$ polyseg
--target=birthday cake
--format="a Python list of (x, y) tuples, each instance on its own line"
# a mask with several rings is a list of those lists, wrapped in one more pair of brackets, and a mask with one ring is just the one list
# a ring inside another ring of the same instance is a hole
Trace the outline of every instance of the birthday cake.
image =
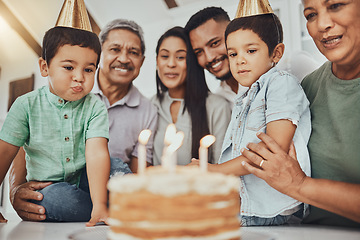
[(133, 240), (148, 239), (157, 240), (182, 239), (223, 240), (240, 239), (240, 225), (238, 217), (240, 207), (239, 190), (239, 179), (234, 176), (229, 176), (218, 173), (204, 172), (197, 167), (189, 167), (177, 166), (173, 173), (159, 166), (149, 168), (142, 174), (130, 174), (123, 176), (114, 177), (109, 181), (108, 188), (110, 192), (109, 220), (110, 230), (107, 237), (112, 240)]

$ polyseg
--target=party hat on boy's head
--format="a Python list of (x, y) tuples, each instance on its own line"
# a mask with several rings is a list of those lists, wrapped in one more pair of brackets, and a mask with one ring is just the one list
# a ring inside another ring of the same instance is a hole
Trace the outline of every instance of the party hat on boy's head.
[(240, 0), (239, 3), (236, 13), (235, 18), (257, 15), (271, 13), (273, 13), (273, 11), (268, 1), (269, 0)]
[(84, 0), (64, 0), (64, 2), (58, 18), (56, 24), (56, 26), (62, 26), (80, 29), (85, 30), (92, 32), (92, 30), (90, 22), (85, 5)]

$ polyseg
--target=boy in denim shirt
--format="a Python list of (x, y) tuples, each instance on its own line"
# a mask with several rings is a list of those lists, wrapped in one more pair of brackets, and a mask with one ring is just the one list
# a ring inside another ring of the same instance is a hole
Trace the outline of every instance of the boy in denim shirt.
[(46, 221), (89, 221), (86, 225), (91, 226), (98, 222), (105, 221), (108, 215), (107, 208), (107, 190), (106, 185), (109, 178), (110, 166), (110, 159), (108, 149), (109, 126), (107, 110), (99, 98), (90, 93), (94, 83), (94, 75), (99, 62), (101, 49), (97, 35), (89, 31), (67, 27), (54, 27), (46, 32), (43, 41), (43, 49), (39, 64), (41, 75), (48, 78), (49, 85), (19, 97), (10, 109), (0, 133), (0, 183), (2, 182), (9, 167), (19, 149), (22, 145), (26, 153), (27, 181), (50, 181), (54, 183), (40, 191), (44, 197), (37, 203), (46, 207)]
[[(243, 226), (260, 225), (278, 225), (296, 221), (299, 222), (305, 211), (302, 203), (283, 194), (270, 187), (265, 181), (251, 174), (242, 166), (242, 162), (248, 160), (242, 156), (242, 151), (249, 142), (260, 142), (256, 136), (257, 132), (265, 132), (272, 137), (287, 153), (293, 140), (296, 149), (299, 163), (306, 174), (310, 175), (310, 161), (307, 150), (307, 144), (311, 130), (309, 103), (297, 79), (288, 73), (278, 70), (275, 66), (282, 57), (284, 50), (281, 24), (278, 18), (272, 13), (238, 18), (231, 21), (226, 30), (225, 36), (231, 72), (234, 77), (245, 89), (238, 92), (232, 114), (231, 120), (226, 133), (218, 165), (209, 165), (209, 171), (214, 171), (241, 176), (241, 187), (240, 191), (241, 203), (241, 221)], [(260, 167), (267, 162), (261, 162)]]

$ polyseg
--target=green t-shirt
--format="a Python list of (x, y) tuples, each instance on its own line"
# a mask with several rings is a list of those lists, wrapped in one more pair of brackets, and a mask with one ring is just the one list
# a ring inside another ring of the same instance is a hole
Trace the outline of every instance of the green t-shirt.
[[(310, 106), (312, 122), (312, 133), (308, 145), (311, 162), (312, 172), (312, 177), (352, 183), (360, 184), (360, 78), (349, 80), (342, 80), (338, 78), (332, 73), (331, 66), (331, 62), (326, 62), (323, 66), (303, 79), (302, 85), (307, 96), (310, 102)], [(360, 227), (360, 223), (356, 223), (340, 216), (315, 207), (311, 206), (310, 211), (310, 215), (303, 221), (306, 223), (313, 223), (331, 225)]]
[(26, 153), (27, 180), (63, 182), (68, 182), (74, 184), (78, 184), (81, 171), (85, 166), (85, 143), (87, 139), (97, 137), (109, 138), (109, 125), (107, 109), (97, 96), (90, 93), (78, 101), (70, 102), (66, 102), (59, 97), (51, 93), (48, 86), (44, 87), (19, 97), (12, 106), (7, 116), (0, 133), (0, 139), (13, 145), (18, 146), (23, 146)]

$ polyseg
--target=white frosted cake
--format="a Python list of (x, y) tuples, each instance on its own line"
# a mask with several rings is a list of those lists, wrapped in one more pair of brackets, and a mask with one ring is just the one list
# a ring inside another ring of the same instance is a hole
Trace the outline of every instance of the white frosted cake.
[(217, 173), (201, 172), (198, 167), (183, 167), (177, 166), (175, 173), (170, 173), (159, 167), (149, 167), (143, 175), (131, 174), (112, 178), (109, 182), (108, 187), (110, 194), (109, 222), (110, 228), (108, 237), (112, 240), (133, 240), (144, 239), (155, 240), (186, 239), (221, 240), (240, 239), (240, 225), (238, 217), (240, 207), (239, 190), (239, 179), (233, 176), (229, 176)]

